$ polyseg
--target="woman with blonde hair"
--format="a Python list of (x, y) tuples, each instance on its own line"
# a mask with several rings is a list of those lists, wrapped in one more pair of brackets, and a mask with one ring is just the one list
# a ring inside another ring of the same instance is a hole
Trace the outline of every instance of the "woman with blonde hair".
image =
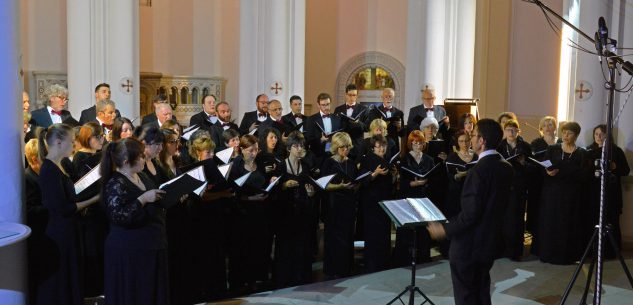
[(98, 196), (80, 202), (76, 201), (74, 186), (73, 182), (61, 165), (63, 159), (69, 157), (73, 150), (74, 134), (70, 126), (63, 124), (52, 124), (38, 135), (38, 147), (41, 164), (40, 175), (38, 180), (42, 194), (42, 203), (48, 211), (48, 220), (45, 231), (46, 249), (42, 252), (47, 253), (40, 265), (44, 267), (41, 280), (38, 284), (36, 304), (71, 304), (78, 305), (83, 304), (83, 295), (80, 275), (79, 252), (77, 222), (77, 212), (84, 209), (97, 201)]
[(326, 214), (324, 221), (324, 255), (323, 270), (328, 278), (337, 278), (351, 275), (353, 263), (353, 245), (356, 210), (358, 199), (357, 189), (359, 185), (354, 180), (358, 174), (358, 170), (354, 161), (350, 160), (348, 156), (353, 145), (350, 136), (344, 132), (338, 132), (332, 136), (330, 151), (333, 155), (322, 163), (321, 176), (336, 175), (326, 187), (327, 194), (324, 199)]

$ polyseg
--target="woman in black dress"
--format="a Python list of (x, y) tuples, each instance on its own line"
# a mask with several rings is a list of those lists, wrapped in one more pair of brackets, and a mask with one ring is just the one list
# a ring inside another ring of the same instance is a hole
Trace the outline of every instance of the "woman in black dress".
[[(263, 192), (270, 182), (266, 177), (265, 169), (258, 166), (255, 160), (259, 150), (257, 139), (254, 135), (243, 135), (240, 140), (241, 155), (234, 159), (229, 178), (233, 181), (250, 173), (244, 184), (236, 189), (236, 199), (237, 203), (233, 212), (231, 228), (229, 263), (229, 279), (230, 289), (239, 294), (254, 292), (260, 289), (261, 285), (267, 283), (271, 265), (270, 224), (269, 218), (265, 216), (270, 204), (267, 193)], [(273, 175), (272, 179), (277, 179)]]
[(313, 185), (309, 184), (310, 166), (302, 159), (306, 156), (305, 140), (301, 132), (295, 131), (290, 133), (285, 143), (288, 156), (279, 166), (279, 174), (283, 174), (280, 179), (281, 190), (275, 208), (277, 218), (276, 225), (275, 253), (274, 258), (274, 278), (276, 287), (280, 288), (305, 284), (311, 282), (313, 255), (311, 245), (311, 237), (314, 233), (312, 223), (314, 216), (313, 198), (315, 191)]
[[(620, 215), (622, 212), (623, 203), (622, 194), (621, 177), (629, 175), (630, 169), (623, 150), (619, 147), (610, 139), (612, 155), (612, 160), (609, 162), (612, 179), (608, 179), (608, 186), (606, 190), (607, 197), (604, 207), (605, 223), (610, 224), (612, 228), (611, 232), (616, 242), (617, 249), (621, 249)], [(600, 171), (600, 165), (595, 163), (602, 159), (602, 151), (606, 138), (606, 125), (602, 124), (597, 126), (593, 129), (594, 142), (587, 148), (587, 164), (590, 170), (588, 182), (587, 211), (585, 222), (587, 243), (590, 238), (594, 228), (598, 224), (599, 212), (601, 182), (600, 178), (595, 176), (593, 172)], [(608, 258), (614, 258), (615, 254), (610, 242), (605, 244), (605, 256)]]
[(165, 209), (156, 203), (166, 192), (157, 189), (157, 185), (143, 173), (144, 161), (144, 145), (133, 137), (112, 143), (107, 146), (100, 169), (103, 182), (102, 196), (106, 207), (111, 226), (105, 245), (105, 304), (169, 304), (168, 268), (167, 263), (167, 243), (165, 229)]
[[(538, 223), (538, 213), (544, 176), (546, 175), (545, 170), (543, 167), (533, 163), (528, 163), (527, 167), (528, 181), (528, 190), (526, 214), (526, 228), (533, 236), (537, 233)], [(545, 161), (545, 156), (548, 146), (556, 144), (560, 141), (556, 136), (557, 123), (556, 118), (549, 116), (544, 116), (539, 123), (539, 131), (541, 136), (530, 143), (534, 159), (541, 161)]]
[[(95, 297), (103, 295), (103, 276), (104, 244), (108, 229), (108, 222), (106, 217), (104, 205), (99, 203), (86, 208), (79, 218), (81, 234), (82, 258), (84, 262), (83, 278), (85, 295), (89, 297)], [(76, 141), (79, 145), (73, 157), (72, 161), (75, 172), (80, 179), (101, 162), (101, 153), (105, 140), (103, 129), (97, 122), (88, 122), (80, 128)], [(97, 183), (77, 195), (79, 199), (89, 198), (99, 194), (101, 185), (98, 181)]]
[(502, 256), (514, 260), (518, 260), (522, 257), (523, 251), (525, 224), (525, 209), (527, 197), (527, 186), (528, 182), (527, 165), (528, 158), (532, 156), (531, 146), (519, 136), (520, 130), (518, 121), (511, 119), (506, 121), (503, 127), (504, 138), (496, 149), (513, 167), (514, 171), (514, 175), (512, 183), (513, 191), (510, 196), (504, 215), (502, 227), (502, 236), (503, 241), (501, 251)]
[(208, 132), (203, 130), (194, 132), (190, 139), (189, 153), (194, 162), (206, 161), (202, 163), (209, 186), (202, 197), (194, 196), (190, 198), (189, 216), (190, 220), (190, 235), (187, 250), (191, 253), (190, 269), (186, 282), (190, 287), (192, 303), (200, 303), (226, 297), (227, 286), (226, 281), (226, 257), (228, 242), (227, 236), (229, 231), (227, 227), (231, 224), (228, 219), (230, 215), (230, 208), (233, 204), (231, 190), (227, 188), (227, 183), (217, 168), (217, 163), (213, 161), (215, 145)]
[[(432, 184), (428, 178), (421, 179), (401, 168), (404, 167), (419, 174), (425, 174), (433, 168), (435, 163), (432, 157), (423, 152), (426, 144), (425, 136), (423, 132), (418, 130), (414, 130), (408, 135), (406, 149), (401, 153), (400, 170), (400, 191), (397, 198), (422, 198), (429, 197), (430, 189)], [(396, 231), (396, 241), (393, 256), (394, 266), (399, 267), (406, 266), (411, 264), (411, 248), (413, 245), (413, 233), (410, 228), (399, 227)], [(416, 262), (426, 262), (430, 261), (430, 250), (431, 240), (427, 230), (422, 229), (415, 232), (417, 249), (416, 256)]]
[(373, 147), (370, 142), (372, 137), (376, 135), (382, 135), (387, 138), (387, 148), (384, 157), (387, 160), (389, 160), (398, 153), (400, 149), (398, 143), (394, 142), (392, 138), (388, 136), (387, 131), (387, 124), (384, 120), (380, 119), (375, 119), (370, 123), (369, 130), (369, 137), (364, 139), (363, 144), (360, 150), (359, 149), (360, 153), (357, 159), (358, 163), (362, 162), (362, 157), (368, 154), (373, 152)]
[(30, 304), (35, 304), (36, 299), (37, 285), (40, 278), (40, 271), (44, 269), (39, 263), (43, 261), (43, 257), (46, 256), (44, 245), (45, 230), (48, 219), (48, 211), (42, 204), (42, 196), (38, 181), (41, 165), (38, 155), (38, 139), (32, 138), (26, 143), (24, 151), (27, 162), (27, 167), (24, 173), (25, 179), (26, 201), (26, 223), (31, 229), (31, 234), (27, 240), (28, 262), (28, 278), (29, 296)]
[(76, 305), (83, 304), (83, 296), (80, 277), (80, 258), (79, 254), (77, 212), (96, 202), (99, 196), (78, 203), (75, 199), (75, 192), (73, 182), (64, 170), (61, 164), (62, 159), (69, 157), (73, 150), (74, 134), (70, 126), (63, 124), (53, 124), (39, 134), (38, 142), (43, 144), (38, 147), (40, 160), (42, 160), (39, 178), (39, 183), (42, 194), (42, 203), (48, 211), (48, 222), (45, 230), (44, 243), (42, 251), (47, 254), (40, 264), (43, 268), (37, 290), (37, 304), (45, 304)]
[(469, 163), (477, 161), (478, 157), (470, 148), (470, 133), (467, 129), (456, 131), (454, 136), (456, 137), (455, 142), (458, 150), (449, 154), (446, 161), (448, 177), (448, 186), (446, 206), (445, 211), (445, 215), (447, 219), (457, 215), (461, 210), (461, 194), (464, 182), (470, 168)]
[(549, 146), (545, 154), (545, 159), (550, 160), (556, 168), (547, 170), (543, 185), (542, 196), (539, 214), (539, 230), (535, 240), (537, 247), (533, 249), (543, 262), (555, 264), (570, 264), (580, 259), (584, 246), (584, 241), (581, 230), (582, 226), (582, 212), (584, 208), (581, 192), (585, 185), (585, 172), (583, 168), (585, 153), (584, 149), (576, 146), (576, 140), (580, 132), (580, 126), (575, 122), (567, 122), (562, 127), (562, 143)]
[(353, 263), (353, 243), (355, 218), (358, 198), (357, 192), (359, 184), (353, 182), (357, 175), (358, 170), (354, 162), (347, 157), (352, 146), (351, 136), (344, 132), (339, 132), (333, 135), (330, 150), (333, 156), (324, 160), (321, 171), (321, 176), (336, 175), (326, 187), (327, 194), (324, 202), (327, 206), (324, 222), (324, 254), (323, 271), (328, 278), (337, 278), (351, 275)]
[(359, 171), (361, 173), (371, 172), (370, 176), (362, 180), (359, 205), (362, 206), (364, 225), (364, 236), (365, 244), (364, 253), (366, 272), (374, 272), (381, 271), (389, 267), (391, 255), (391, 221), (388, 216), (379, 205), (380, 201), (393, 199), (394, 194), (395, 170), (385, 158), (387, 147), (387, 138), (382, 135), (375, 135), (370, 138), (370, 145), (374, 148), (362, 160)]

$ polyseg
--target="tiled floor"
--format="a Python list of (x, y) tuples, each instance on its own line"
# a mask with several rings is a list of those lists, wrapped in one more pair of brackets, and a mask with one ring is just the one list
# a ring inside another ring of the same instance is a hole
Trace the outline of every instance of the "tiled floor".
[[(405, 288), (410, 280), (410, 269), (400, 268), (376, 273), (267, 292), (237, 299), (214, 303), (223, 305), (236, 304), (285, 304), (302, 305), (335, 304), (345, 305), (360, 304), (366, 305), (377, 304), (386, 304)], [(491, 273), (493, 284), (492, 304), (558, 304), (576, 266), (559, 266), (542, 263), (532, 257), (521, 262), (515, 262), (505, 259), (496, 261)], [(418, 267), (416, 284), (436, 305), (453, 304), (452, 289), (448, 261), (441, 260)], [(614, 260), (605, 263), (603, 275), (603, 304), (633, 304), (633, 291), (618, 261)], [(580, 275), (566, 304), (578, 304), (585, 284), (588, 265), (586, 265)], [(633, 259), (627, 259), (628, 268), (633, 267)], [(420, 297), (416, 297), (416, 305), (424, 300)]]

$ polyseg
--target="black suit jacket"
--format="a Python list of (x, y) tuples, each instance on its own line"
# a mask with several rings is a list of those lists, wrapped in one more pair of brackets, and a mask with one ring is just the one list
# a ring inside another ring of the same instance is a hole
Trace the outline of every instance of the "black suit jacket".
[[(43, 128), (47, 128), (53, 124), (47, 106), (42, 108), (38, 109), (31, 112), (32, 118), (36, 125)], [(61, 118), (63, 123), (67, 124), (73, 127), (80, 125), (72, 116), (70, 112), (66, 110), (62, 110)]]
[[(350, 120), (346, 118), (341, 116), (341, 119), (343, 130), (349, 134), (353, 141), (362, 140), (364, 132), (367, 131), (366, 119), (369, 110), (367, 106), (356, 103), (353, 109), (352, 116), (353, 117), (359, 116), (359, 120), (358, 123), (354, 123)], [(347, 111), (346, 104), (336, 107), (334, 113), (337, 114), (346, 114)]]
[[(88, 122), (92, 121), (96, 121), (96, 106), (94, 105), (90, 107), (81, 111), (80, 117), (79, 124), (83, 125)], [(115, 109), (116, 115), (117, 118), (121, 117), (121, 115), (118, 109)]]
[[(297, 125), (296, 121), (292, 112), (291, 112), (287, 114), (283, 116), (282, 117), (282, 121), (286, 124), (292, 127), (294, 127)], [(303, 123), (305, 123), (308, 117), (302, 114), (301, 113), (301, 118)]]
[(262, 122), (258, 128), (257, 133), (261, 130), (263, 130), (270, 127), (274, 128), (278, 130), (282, 136), (287, 136), (292, 127), (284, 122), (283, 118), (278, 122), (269, 117), (268, 119)]
[(501, 227), (506, 207), (510, 197), (510, 192), (514, 173), (511, 165), (500, 155), (496, 153), (481, 158), (469, 172), (464, 183), (461, 198), (461, 212), (444, 225), (446, 233), (451, 242), (449, 254), (451, 261), (492, 262), (498, 254), (501, 237)]
[[(221, 151), (222, 150), (226, 148), (226, 146), (224, 140), (222, 136), (224, 129), (220, 122), (221, 121), (218, 121), (210, 127), (211, 137), (213, 141), (216, 145), (215, 152)], [(233, 129), (239, 132), (239, 130), (238, 126), (234, 123), (233, 122), (229, 122), (229, 129)]]
[[(328, 152), (325, 151), (326, 144), (321, 142), (321, 137), (323, 133), (320, 127), (316, 126), (318, 125), (324, 128), (323, 120), (320, 113), (320, 112), (308, 117), (304, 127), (306, 142), (310, 149), (317, 158), (323, 158)], [(330, 115), (332, 126), (332, 131), (338, 130), (342, 128), (341, 118), (335, 115)], [(320, 166), (320, 163), (316, 164)]]
[(208, 115), (203, 111), (202, 111), (190, 117), (189, 127), (190, 126), (197, 125), (206, 130), (211, 131), (211, 127), (215, 125), (208, 120)]
[[(240, 123), (239, 128), (240, 134), (244, 135), (249, 133), (249, 127), (254, 123), (258, 121), (258, 117), (257, 110), (254, 111), (248, 112), (247, 111), (244, 115)], [(266, 114), (268, 120), (269, 117), (268, 114)]]

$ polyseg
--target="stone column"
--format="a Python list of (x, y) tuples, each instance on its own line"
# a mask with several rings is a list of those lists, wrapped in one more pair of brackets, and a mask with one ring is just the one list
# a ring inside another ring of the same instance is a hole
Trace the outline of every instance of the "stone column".
[(408, 0), (407, 54), (407, 70), (405, 82), (405, 109), (421, 104), (421, 95), (420, 90), (427, 84), (434, 87), (438, 103), (445, 98), (472, 98), (473, 90), (474, 57), (475, 37), (475, 14), (476, 2), (472, 0)]
[(94, 96), (94, 89), (97, 84), (104, 82), (110, 84), (112, 93), (111, 97), (123, 116), (133, 119), (139, 115), (139, 56), (138, 3), (134, 1), (122, 0), (68, 0), (67, 6), (68, 58), (68, 83), (70, 99), (69, 110), (79, 120), (80, 111), (91, 106), (95, 103)]
[[(22, 151), (23, 143), (21, 93), (23, 87), (20, 74), (20, 58), (19, 19), (20, 13), (18, 0), (0, 1), (0, 43), (3, 47), (0, 51), (0, 90), (4, 94), (7, 113), (0, 122), (0, 130), (4, 131), (0, 135), (3, 146), (9, 148), (0, 150), (0, 159), (3, 163), (3, 168), (0, 172), (0, 181), (4, 181), (0, 187), (3, 197), (0, 201), (0, 222), (23, 223), (23, 170), (23, 155)], [(26, 304), (27, 287), (26, 282), (26, 245), (24, 241), (10, 246), (0, 247), (0, 260), (2, 266), (0, 273), (0, 304), (17, 305)]]
[(281, 100), (285, 113), (290, 111), (288, 100), (294, 94), (304, 97), (305, 51), (305, 0), (265, 0), (259, 1), (241, 0), (240, 5), (240, 37), (239, 98), (239, 109), (234, 109), (234, 113), (241, 118), (244, 112), (255, 110), (255, 99), (258, 94), (263, 93), (267, 94), (271, 100), (276, 99)]

